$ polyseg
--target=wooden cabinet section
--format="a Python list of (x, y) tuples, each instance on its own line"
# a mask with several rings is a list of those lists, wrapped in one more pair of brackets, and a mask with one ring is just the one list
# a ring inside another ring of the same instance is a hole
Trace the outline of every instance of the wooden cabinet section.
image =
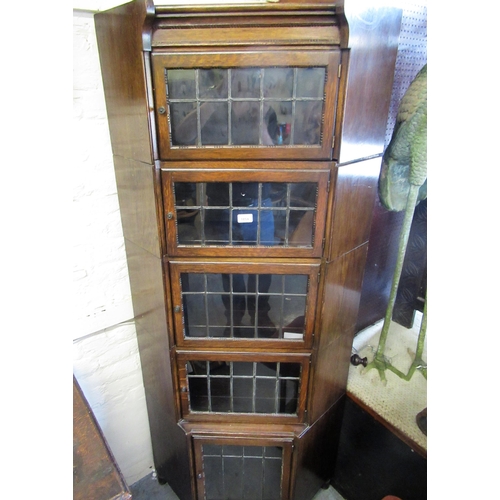
[(331, 155), (339, 75), (340, 51), (274, 51), (261, 49), (240, 52), (154, 53), (152, 59), (155, 94), (155, 108), (159, 138), (159, 151), (161, 159), (296, 159), (329, 159)]
[[(137, 0), (95, 16), (118, 183), (155, 462), (159, 481), (168, 482), (181, 500), (310, 500), (333, 473), (336, 444), (362, 278), (374, 191), (373, 167), (377, 154), (338, 165), (345, 122), (371, 128), (387, 118), (367, 114), (345, 115), (346, 100), (364, 102), (381, 86), (373, 76), (393, 64), (395, 50), (385, 31), (394, 10), (370, 3), (365, 14), (359, 10), (350, 19), (364, 27), (350, 40), (349, 5), (287, 0), (256, 5), (155, 6), (151, 0)], [(364, 66), (349, 68), (349, 60), (364, 61)], [(149, 141), (143, 141), (144, 123), (148, 123)], [(376, 108), (386, 100), (384, 85)], [(354, 94), (346, 85), (349, 80), (357, 83)]]
[(223, 261), (170, 261), (170, 268), (172, 301), (174, 309), (174, 322), (176, 345), (180, 347), (215, 348), (267, 350), (272, 349), (310, 349), (312, 345), (319, 277), (319, 262), (314, 261), (294, 263), (261, 259), (253, 262)]
[(289, 256), (296, 257), (321, 257), (324, 240), (330, 170), (293, 171), (289, 170), (216, 170), (203, 163), (201, 170), (162, 170), (162, 178), (168, 254), (174, 256), (204, 256), (225, 255), (245, 257)]
[(255, 422), (294, 423), (301, 422), (304, 417), (309, 369), (309, 356), (305, 354), (231, 353), (227, 351), (219, 352), (179, 351), (177, 354), (182, 416), (192, 422), (196, 421)]
[(197, 500), (218, 500), (222, 498), (240, 500), (264, 500), (269, 499), (284, 500), (289, 498), (291, 462), (292, 458), (292, 438), (274, 438), (258, 436), (245, 437), (237, 436), (220, 436), (216, 437), (199, 435), (193, 438), (196, 467), (196, 475), (198, 494)]

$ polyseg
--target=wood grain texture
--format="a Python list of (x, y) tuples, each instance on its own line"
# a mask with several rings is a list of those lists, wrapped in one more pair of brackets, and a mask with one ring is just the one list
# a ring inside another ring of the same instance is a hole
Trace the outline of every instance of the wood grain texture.
[[(289, 170), (272, 169), (258, 170), (242, 169), (245, 165), (251, 168), (254, 163), (231, 162), (231, 166), (237, 169), (220, 169), (220, 163), (214, 162), (203, 162), (203, 169), (191, 170), (165, 170), (161, 172), (165, 216), (163, 218), (165, 222), (166, 241), (168, 254), (173, 257), (229, 257), (233, 256), (262, 258), (263, 257), (283, 257), (302, 258), (321, 257), (323, 249), (323, 240), (325, 232), (325, 221), (327, 213), (327, 190), (330, 179), (330, 170), (303, 171), (299, 170), (291, 170), (295, 162), (279, 162), (280, 165), (288, 167)], [(279, 245), (272, 246), (218, 245), (179, 245), (177, 239), (178, 222), (175, 206), (174, 182), (204, 183), (209, 182), (242, 182), (283, 183), (316, 182), (318, 187), (314, 224), (314, 239), (310, 248), (306, 247), (292, 246), (287, 247)], [(328, 162), (321, 162), (324, 166), (328, 166)], [(299, 168), (302, 162), (297, 162)]]
[(146, 18), (152, 15), (154, 10), (151, 2), (138, 1), (131, 2), (106, 12), (98, 13), (94, 16), (101, 68), (113, 154), (152, 164), (153, 157), (152, 153), (147, 92), (144, 67), (143, 36)]
[(73, 500), (87, 500), (91, 498), (95, 500), (130, 500), (132, 497), (121, 473), (107, 444), (97, 421), (75, 377), (73, 378)]
[(176, 378), (172, 365), (173, 355), (169, 348), (169, 335), (167, 324), (162, 266), (161, 260), (130, 241), (126, 241), (126, 247), (138, 343), (146, 398), (156, 471), (160, 480), (168, 482), (181, 498), (191, 498), (190, 459), (188, 441), (183, 430), (176, 425), (179, 419), (176, 385)]
[[(283, 500), (310, 500), (331, 474), (357, 316), (390, 96), (401, 10), (380, 7), (381, 1), (362, 8), (327, 2), (284, 1), (255, 6), (155, 6), (148, 0), (138, 0), (96, 16), (96, 21), (124, 229), (143, 374), (157, 472), (161, 480), (168, 481), (181, 500), (193, 500), (202, 494), (200, 453), (193, 444), (205, 439), (250, 441), (262, 437), (295, 444), (285, 465)], [(327, 66), (321, 145), (317, 146), (172, 146), (164, 69), (264, 67), (294, 67)], [(314, 248), (193, 248), (177, 244), (173, 182), (242, 182), (294, 182), (318, 180), (320, 193), (315, 226), (316, 236)], [(240, 340), (186, 339), (175, 305), (181, 307), (179, 272), (253, 273), (296, 273), (299, 269), (309, 273), (312, 285), (307, 304), (307, 332), (304, 343)], [(190, 360), (291, 361), (301, 362), (304, 380), (299, 396), (298, 415), (210, 414), (190, 411), (187, 395), (186, 362)], [(340, 163), (330, 163), (334, 156)]]
[(116, 182), (124, 237), (157, 257), (161, 257), (162, 253), (158, 227), (162, 225), (158, 221), (156, 188), (157, 184), (155, 179), (156, 171), (154, 165), (147, 164), (115, 155), (114, 160)]
[[(159, 141), (159, 154), (161, 160), (257, 160), (330, 160), (332, 155), (333, 132), (335, 124), (336, 110), (336, 99), (339, 85), (338, 68), (340, 61), (340, 50), (266, 50), (261, 47), (239, 52), (232, 50), (218, 51), (214, 48), (209, 52), (198, 51), (194, 49), (187, 52), (154, 52), (152, 56), (153, 79), (155, 91), (155, 107)], [(275, 146), (236, 146), (229, 145), (196, 147), (192, 146), (172, 146), (169, 112), (161, 112), (160, 108), (168, 110), (168, 99), (165, 81), (165, 72), (167, 68), (237, 68), (254, 67), (263, 68), (275, 66), (305, 67), (316, 66), (327, 67), (325, 86), (323, 121), (321, 127), (321, 141), (319, 145)]]
[(333, 476), (336, 452), (338, 445), (343, 411), (343, 405), (342, 401), (334, 405), (323, 415), (304, 431), (301, 435), (296, 438), (296, 450), (293, 475), (296, 479), (291, 496), (292, 500), (301, 500), (313, 498), (321, 487), (328, 483)]
[(349, 367), (351, 349), (355, 331), (363, 273), (368, 245), (364, 244), (332, 262), (326, 264), (323, 280), (323, 301), (321, 305), (320, 320), (318, 327), (318, 337), (313, 352), (313, 358), (309, 399), (309, 421), (313, 422), (326, 412), (345, 392)]
[[(309, 350), (312, 346), (312, 337), (314, 325), (318, 287), (319, 261), (310, 264), (300, 261), (293, 264), (259, 260), (258, 262), (244, 262), (232, 263), (222, 259), (218, 262), (199, 261), (191, 263), (179, 262), (171, 260), (169, 266), (173, 307), (180, 307), (173, 312), (176, 344), (181, 350), (185, 348), (207, 350), (220, 349), (256, 352), (288, 352)], [(180, 283), (181, 273), (249, 274), (296, 275), (302, 274), (308, 276), (309, 282), (306, 302), (305, 329), (303, 341), (279, 339), (274, 340), (264, 339), (232, 339), (184, 337), (185, 321)]]
[(402, 12), (400, 8), (387, 7), (385, 3), (378, 1), (366, 3), (342, 1), (339, 10), (345, 15), (347, 28), (342, 30), (342, 46), (349, 49), (349, 69), (346, 75), (346, 91), (340, 143), (340, 152), (337, 158), (341, 164), (383, 153), (385, 140), (386, 126), (391, 97)]
[(338, 167), (337, 172), (336, 189), (334, 198), (329, 241), (325, 250), (328, 260), (334, 260), (355, 248), (367, 242), (369, 238), (374, 201), (377, 194), (377, 185), (381, 162), (381, 158), (376, 158), (371, 159)]

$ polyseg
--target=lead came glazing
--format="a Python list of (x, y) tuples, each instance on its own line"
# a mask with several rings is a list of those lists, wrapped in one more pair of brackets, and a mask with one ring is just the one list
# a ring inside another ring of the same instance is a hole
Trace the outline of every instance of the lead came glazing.
[(258, 68), (166, 69), (165, 73), (168, 99), (172, 146), (191, 147), (224, 146), (297, 146), (320, 145), (322, 132), (324, 89), (326, 71), (325, 67), (298, 68), (288, 67)]

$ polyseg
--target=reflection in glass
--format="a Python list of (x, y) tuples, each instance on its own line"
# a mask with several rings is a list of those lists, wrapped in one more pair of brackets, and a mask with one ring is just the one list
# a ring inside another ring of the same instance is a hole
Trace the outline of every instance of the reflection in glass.
[(323, 98), (323, 96), (326, 73), (325, 68), (312, 67), (308, 68), (297, 68), (297, 86), (296, 93), (297, 97)]
[(308, 275), (242, 274), (181, 273), (180, 282), (183, 311), (183, 319), (184, 337), (189, 338), (201, 337), (214, 338), (250, 338), (303, 340), (305, 333), (305, 322), (308, 288)]
[(166, 72), (168, 87), (168, 94), (171, 99), (196, 99), (196, 70), (192, 69), (184, 70), (171, 69)]
[(198, 147), (243, 145), (264, 147), (271, 146), (320, 145), (326, 67), (297, 68), (287, 67), (261, 68), (168, 69), (165, 73), (168, 99), (172, 146), (194, 146)]
[(177, 241), (179, 245), (206, 246), (275, 246), (312, 248), (314, 244), (315, 219), (317, 199), (317, 184), (313, 182), (285, 183), (233, 182), (191, 183), (175, 182), (174, 187), (174, 195), (177, 226)]
[(281, 491), (283, 452), (283, 448), (267, 446), (234, 446), (207, 444), (203, 444), (202, 449), (204, 473), (205, 500), (280, 500), (282, 496)]
[(264, 85), (263, 92), (265, 97), (270, 98), (291, 98), (293, 94), (294, 73), (293, 68), (266, 68), (264, 71)]
[[(301, 365), (297, 363), (235, 362), (189, 361), (186, 365), (190, 407), (191, 411), (198, 412), (273, 414), (287, 414), (296, 415), (298, 406), (298, 397), (301, 374)], [(247, 365), (243, 371), (240, 365)]]

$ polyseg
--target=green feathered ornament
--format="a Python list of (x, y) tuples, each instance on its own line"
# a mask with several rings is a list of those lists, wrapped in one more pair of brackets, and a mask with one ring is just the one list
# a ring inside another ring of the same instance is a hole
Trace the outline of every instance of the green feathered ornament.
[(384, 154), (378, 188), (380, 201), (386, 209), (393, 211), (405, 211), (401, 232), (396, 267), (394, 273), (390, 296), (378, 347), (373, 361), (367, 365), (367, 369), (376, 368), (379, 372), (381, 379), (385, 380), (385, 370), (389, 369), (402, 378), (410, 380), (415, 370), (419, 369), (426, 378), (427, 368), (421, 357), (423, 352), (427, 321), (427, 301), (425, 301), (423, 317), (417, 345), (415, 359), (408, 373), (404, 374), (392, 366), (384, 355), (386, 340), (392, 316), (411, 226), (416, 205), (427, 196), (427, 64), (419, 72), (407, 90), (400, 104), (392, 138)]

